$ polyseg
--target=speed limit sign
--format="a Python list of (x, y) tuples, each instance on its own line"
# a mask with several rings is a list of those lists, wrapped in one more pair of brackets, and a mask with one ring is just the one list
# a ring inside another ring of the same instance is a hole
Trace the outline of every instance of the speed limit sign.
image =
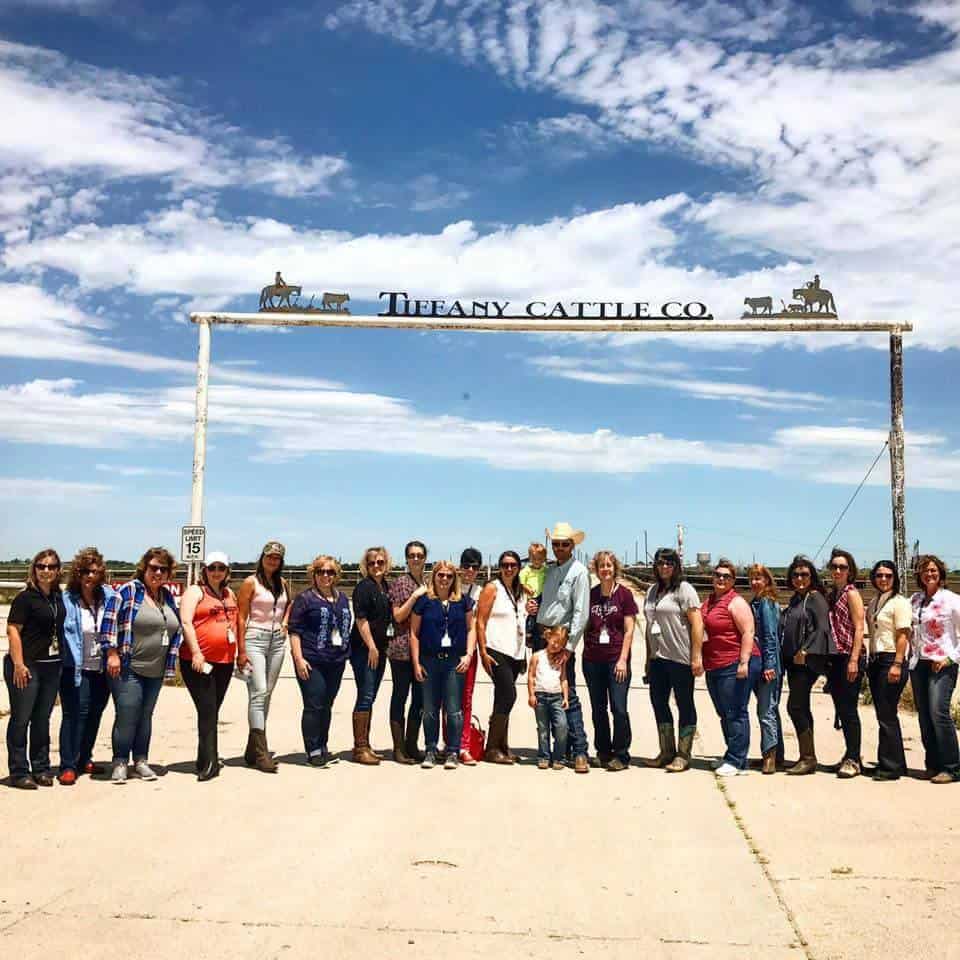
[(182, 526), (181, 536), (180, 561), (187, 563), (200, 563), (205, 555), (205, 526), (201, 525)]

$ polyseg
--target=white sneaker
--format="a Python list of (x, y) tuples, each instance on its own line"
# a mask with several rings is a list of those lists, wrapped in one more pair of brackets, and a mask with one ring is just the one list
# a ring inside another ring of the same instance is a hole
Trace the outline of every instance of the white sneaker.
[(729, 763), (722, 763), (715, 771), (717, 776), (722, 777), (730, 777), (746, 775), (748, 771), (737, 768)]
[(113, 766), (111, 774), (111, 782), (118, 785), (126, 784), (128, 774), (126, 762), (116, 762)]
[(723, 757), (720, 757), (710, 763), (710, 768), (715, 771), (719, 770), (721, 766), (725, 765)]
[(152, 781), (157, 779), (157, 775), (147, 763), (143, 760), (134, 763), (134, 773), (144, 781)]

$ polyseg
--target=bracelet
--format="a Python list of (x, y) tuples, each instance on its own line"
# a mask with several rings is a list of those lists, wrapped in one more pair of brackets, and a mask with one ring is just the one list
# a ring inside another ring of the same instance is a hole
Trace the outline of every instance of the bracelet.
[(903, 665), (903, 661), (898, 661), (894, 660), (891, 665), (891, 666), (900, 667)]

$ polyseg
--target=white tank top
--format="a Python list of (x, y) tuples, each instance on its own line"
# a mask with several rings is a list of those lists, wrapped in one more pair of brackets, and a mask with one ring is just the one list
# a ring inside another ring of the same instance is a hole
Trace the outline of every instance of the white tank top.
[(535, 692), (558, 694), (562, 692), (560, 668), (553, 665), (545, 648), (537, 653), (537, 664), (535, 678)]
[(495, 600), (486, 627), (486, 646), (517, 660), (525, 659), (525, 622), (526, 618), (525, 599), (523, 595), (516, 602), (499, 580), (493, 580), (496, 590)]
[(254, 583), (254, 592), (250, 602), (250, 609), (247, 626), (257, 629), (266, 630), (273, 630), (278, 629), (283, 619), (287, 603), (287, 596), (282, 592), (277, 598), (255, 578)]

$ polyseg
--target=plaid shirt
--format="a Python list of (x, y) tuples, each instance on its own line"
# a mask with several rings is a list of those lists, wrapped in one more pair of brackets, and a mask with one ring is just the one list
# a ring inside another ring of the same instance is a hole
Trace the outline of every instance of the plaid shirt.
[[(145, 586), (141, 581), (134, 579), (123, 585), (107, 600), (101, 624), (101, 644), (107, 654), (112, 647), (118, 651), (124, 668), (128, 666), (132, 652), (134, 622), (145, 597)], [(177, 621), (178, 628), (170, 639), (165, 668), (165, 677), (174, 677), (177, 654), (183, 634), (179, 628), (180, 619), (173, 595), (164, 585), (161, 589), (161, 594), (164, 604), (172, 610)]]

